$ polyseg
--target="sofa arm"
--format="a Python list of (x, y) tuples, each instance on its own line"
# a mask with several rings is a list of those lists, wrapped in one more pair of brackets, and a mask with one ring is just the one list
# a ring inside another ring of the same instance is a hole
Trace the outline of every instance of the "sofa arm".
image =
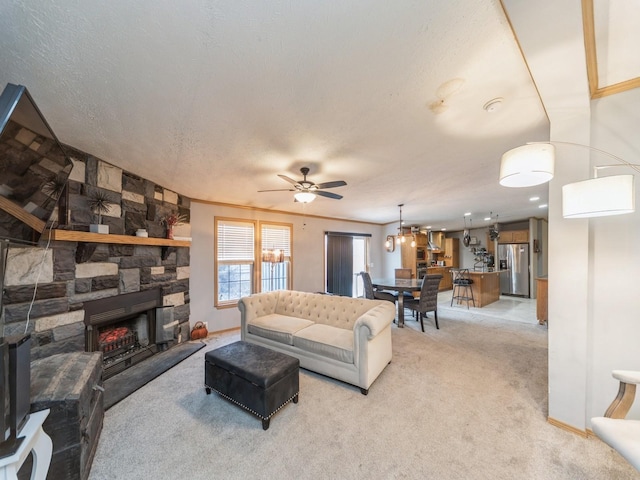
[(395, 305), (385, 301), (380, 301), (380, 304), (368, 311), (357, 319), (354, 325), (354, 332), (364, 328), (368, 329), (367, 339), (371, 339), (378, 335), (383, 330), (392, 323), (395, 316)]
[(274, 313), (276, 308), (278, 297), (278, 291), (255, 294), (241, 298), (238, 302), (237, 306), (241, 314), (241, 328), (244, 331), (248, 323), (256, 318)]

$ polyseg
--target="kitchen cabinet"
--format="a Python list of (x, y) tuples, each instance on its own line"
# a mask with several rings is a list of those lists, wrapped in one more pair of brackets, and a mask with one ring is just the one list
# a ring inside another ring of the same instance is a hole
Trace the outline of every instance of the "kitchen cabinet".
[(444, 238), (444, 254), (443, 259), (447, 267), (459, 267), (459, 238)]
[(529, 239), (529, 233), (526, 229), (521, 231), (514, 231), (513, 234), (513, 243), (528, 243)]
[[(418, 249), (422, 250), (423, 256), (426, 250), (428, 242), (426, 234), (415, 234), (411, 236), (408, 234), (405, 242), (401, 244), (401, 268), (410, 268), (412, 271), (412, 278), (417, 278), (417, 264), (420, 262), (427, 262), (428, 258), (418, 258)], [(411, 245), (411, 241), (414, 240), (416, 244), (413, 248)]]
[(415, 238), (417, 248), (418, 247), (427, 247), (428, 242), (427, 239), (427, 235), (425, 234), (415, 234), (414, 236)]
[(408, 237), (405, 242), (400, 244), (401, 250), (401, 268), (410, 268), (412, 271), (412, 278), (417, 278), (417, 246), (412, 248), (411, 241)]
[(512, 231), (501, 231), (498, 241), (499, 244), (512, 243), (528, 243), (529, 239), (529, 234), (528, 230), (514, 230)]
[(540, 277), (536, 279), (537, 283), (536, 313), (537, 319), (540, 325), (548, 322), (548, 279), (546, 278)]

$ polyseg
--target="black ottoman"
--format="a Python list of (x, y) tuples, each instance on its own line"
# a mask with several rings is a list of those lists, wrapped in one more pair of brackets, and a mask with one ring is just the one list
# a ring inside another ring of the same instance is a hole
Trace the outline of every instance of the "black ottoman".
[(207, 395), (213, 390), (261, 418), (263, 429), (268, 430), (271, 416), (291, 400), (297, 404), (299, 389), (299, 359), (271, 350), (267, 348), (242, 341), (239, 341), (205, 353), (205, 387)]

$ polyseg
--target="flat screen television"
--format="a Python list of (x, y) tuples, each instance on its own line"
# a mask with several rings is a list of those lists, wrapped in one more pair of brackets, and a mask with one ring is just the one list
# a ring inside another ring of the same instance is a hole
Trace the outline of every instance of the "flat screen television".
[(29, 244), (34, 244), (38, 242), (42, 233), (47, 227), (70, 174), (73, 164), (25, 87), (8, 83), (0, 96), (0, 239)]

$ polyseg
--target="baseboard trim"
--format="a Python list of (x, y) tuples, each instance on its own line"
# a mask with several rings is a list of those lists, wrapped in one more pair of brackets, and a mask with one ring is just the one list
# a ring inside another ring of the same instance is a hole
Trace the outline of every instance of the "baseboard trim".
[(215, 331), (211, 331), (210, 330), (209, 335), (216, 334), (222, 334), (235, 331), (239, 331), (240, 329), (239, 325), (238, 327), (236, 327), (220, 330)]
[[(581, 430), (577, 428), (565, 423), (555, 419), (551, 417), (548, 417), (547, 420), (548, 423), (554, 426), (569, 432), (580, 436), (584, 438), (589, 438), (589, 431)], [(590, 434), (593, 435), (593, 433)]]

